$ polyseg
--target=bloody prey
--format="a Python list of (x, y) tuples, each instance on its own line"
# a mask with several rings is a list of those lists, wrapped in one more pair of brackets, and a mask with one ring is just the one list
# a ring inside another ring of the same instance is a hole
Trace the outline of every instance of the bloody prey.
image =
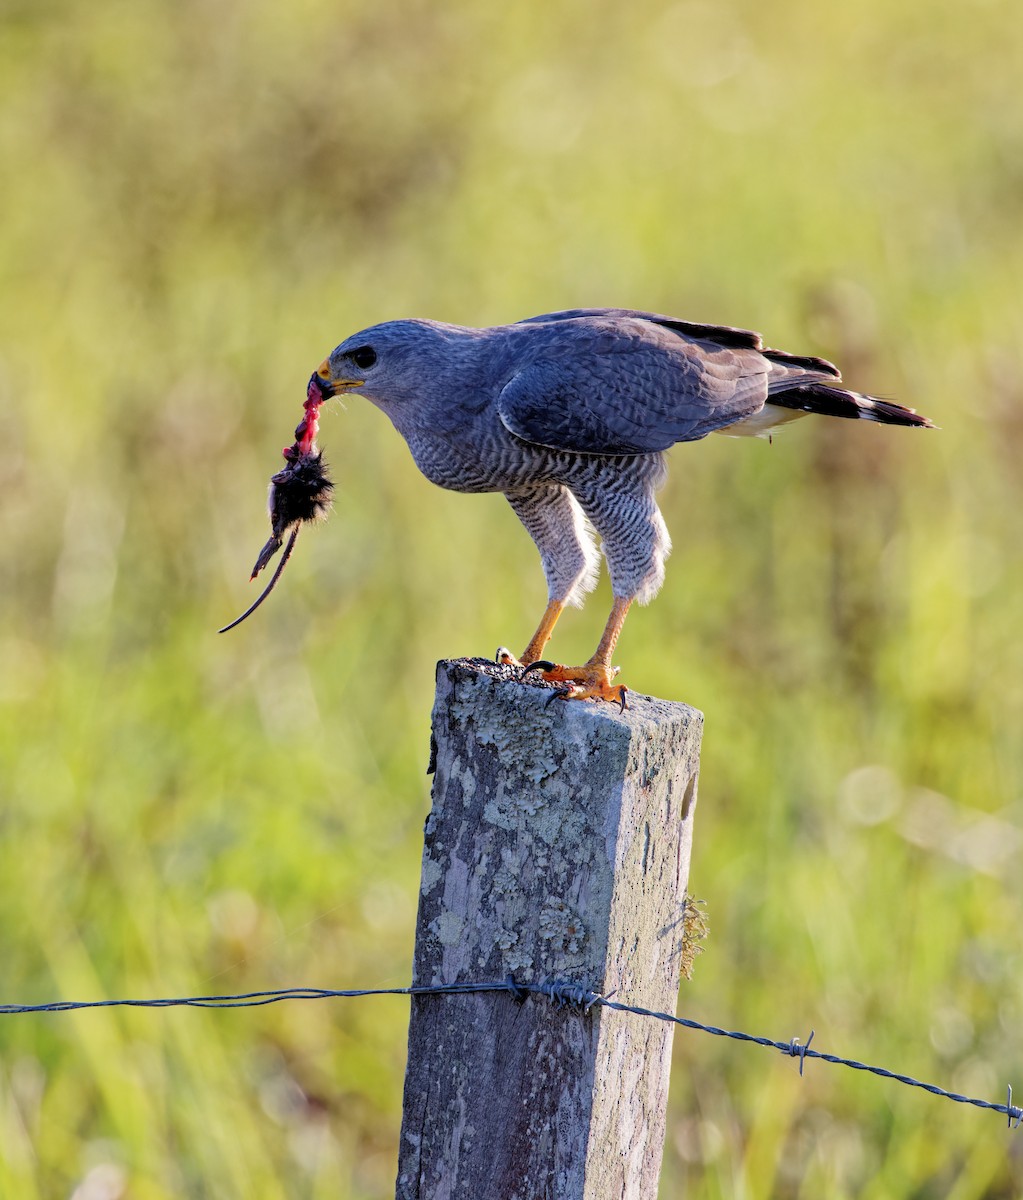
[(318, 427), (319, 409), (328, 396), (322, 391), (318, 376), (314, 374), (310, 380), (304, 405), (305, 414), (295, 430), (295, 442), (283, 450), (286, 466), (272, 477), (269, 490), (268, 503), (272, 534), (259, 553), (250, 578), (255, 579), (284, 544), (284, 537), (290, 533), (283, 556), (265, 589), (251, 606), (240, 616), (218, 632), (226, 632), (241, 623), (258, 608), (274, 588), (291, 554), (303, 523), (323, 519), (329, 511), (333, 486), (327, 475), (322, 455), (315, 443)]

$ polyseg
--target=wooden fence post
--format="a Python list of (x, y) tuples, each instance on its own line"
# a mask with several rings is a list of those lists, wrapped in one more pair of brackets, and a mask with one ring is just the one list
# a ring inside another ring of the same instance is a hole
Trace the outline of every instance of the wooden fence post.
[[(702, 719), (697, 710), (632, 694), (624, 714), (611, 704), (549, 702), (551, 691), (507, 681), (509, 669), (475, 659), (439, 663), (433, 722), (433, 807), (426, 824), (413, 979), (417, 986), (500, 980), (511, 974), (520, 984), (563, 979), (638, 1006), (673, 1012), (677, 1001)], [(663, 1147), (673, 1025), (606, 1009), (559, 1008), (541, 995), (518, 1001), (508, 993), (413, 997), (396, 1194), (399, 1200), (641, 1200), (655, 1197)]]

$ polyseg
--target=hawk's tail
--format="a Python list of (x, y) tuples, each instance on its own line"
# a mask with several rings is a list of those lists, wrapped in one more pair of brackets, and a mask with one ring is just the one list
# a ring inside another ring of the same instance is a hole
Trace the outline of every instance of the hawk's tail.
[(768, 401), (770, 405), (826, 416), (863, 420), (896, 425), (935, 428), (933, 422), (912, 409), (893, 402), (861, 394), (830, 383), (814, 382), (770, 393)]

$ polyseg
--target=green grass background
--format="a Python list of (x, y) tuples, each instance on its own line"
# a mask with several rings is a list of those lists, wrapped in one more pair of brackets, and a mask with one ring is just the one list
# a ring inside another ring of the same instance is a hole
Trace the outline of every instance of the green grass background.
[[(716, 439), (674, 449), (662, 504), (677, 547), (661, 597), (630, 617), (617, 654), (630, 686), (701, 707), (707, 719), (691, 888), (708, 903), (712, 933), (680, 1008), (699, 1019), (783, 1039), (817, 1030), (815, 1044), (996, 1101), (1023, 1082), (1020, 858), (1023, 853), (1023, 349), (1023, 27), (1015, 0), (539, 3), (181, 0), (7, 1), (0, 36), (0, 615), (0, 914), (3, 1002), (404, 984), (410, 975), (434, 660), (526, 642), (545, 599), (536, 552), (501, 498), (447, 495), (423, 481), (388, 422), (356, 398), (326, 411), (321, 437), (339, 486), (331, 523), (305, 538), (281, 589), (257, 618), (223, 639), (213, 632), (248, 602), (247, 571), (266, 534), (264, 488), (297, 419), (308, 373), (350, 331), (403, 314), (483, 325), (577, 304), (634, 306), (762, 329), (771, 345), (837, 358), (853, 384), (921, 408), (942, 426), (940, 434), (807, 420), (768, 443)], [(209, 1197), (370, 1198), (393, 1191), (408, 1005), (384, 998), (220, 1013), (117, 1010), (0, 1018), (0, 1196), (17, 1200)], [(998, 1117), (824, 1064), (796, 1065), (767, 1051), (679, 1031), (661, 1197), (1012, 1197), (1023, 1187), (1023, 1143)], [(606, 582), (584, 613), (566, 616), (554, 647), (563, 661), (590, 654), (606, 613)]]

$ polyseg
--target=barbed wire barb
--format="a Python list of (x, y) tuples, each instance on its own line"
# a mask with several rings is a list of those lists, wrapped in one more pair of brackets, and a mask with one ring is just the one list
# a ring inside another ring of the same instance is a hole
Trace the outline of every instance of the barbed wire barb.
[(1018, 1129), (1023, 1119), (1023, 1108), (1012, 1105), (1012, 1086), (1010, 1083), (1007, 1087), (1007, 1098), (1006, 1107), (1008, 1123), (1008, 1128), (1011, 1130)]
[(815, 1031), (811, 1030), (809, 1037), (805, 1043), (801, 1043), (798, 1038), (793, 1038), (785, 1052), (790, 1056), (799, 1058), (799, 1074), (802, 1078), (806, 1055), (815, 1035)]

